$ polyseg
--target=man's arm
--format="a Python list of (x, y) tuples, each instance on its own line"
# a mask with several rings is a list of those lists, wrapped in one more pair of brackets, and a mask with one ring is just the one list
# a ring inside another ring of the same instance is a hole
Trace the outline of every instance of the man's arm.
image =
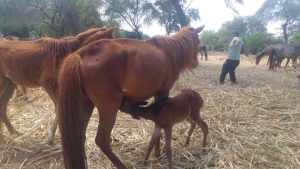
[(239, 44), (240, 42), (241, 44), (241, 40), (239, 39), (233, 39), (233, 41), (234, 42), (230, 43), (229, 48), (231, 48)]

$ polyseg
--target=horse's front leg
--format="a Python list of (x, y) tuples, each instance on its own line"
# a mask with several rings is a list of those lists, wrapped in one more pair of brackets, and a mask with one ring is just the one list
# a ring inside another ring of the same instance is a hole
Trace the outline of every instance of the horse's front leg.
[[(163, 91), (165, 92), (160, 92), (159, 95), (155, 96), (154, 99), (155, 102), (160, 100), (164, 100), (169, 98), (169, 91)], [(157, 157), (161, 156), (160, 155), (160, 135), (155, 144), (154, 155)]]
[(154, 145), (158, 144), (156, 143), (160, 141), (161, 130), (156, 124), (153, 132), (149, 143), (148, 146), (146, 154), (144, 158), (144, 162), (142, 163), (146, 164), (149, 158), (149, 157)]
[(54, 143), (55, 135), (57, 128), (57, 122), (56, 109), (57, 93), (57, 88), (55, 84), (47, 83), (49, 84), (43, 85), (43, 87), (47, 93), (50, 97), (52, 101), (54, 104), (55, 110), (54, 115), (55, 113), (55, 116), (50, 127), (48, 131), (48, 141), (47, 139), (48, 144), (52, 145)]
[(16, 89), (16, 85), (8, 79), (3, 77), (1, 77), (0, 80), (0, 134), (2, 134), (2, 126), (1, 122), (3, 121), (5, 124), (8, 130), (11, 134), (15, 134), (19, 135), (20, 134), (12, 125), (7, 115), (7, 106), (9, 101), (13, 94), (15, 89)]
[[(118, 169), (126, 169), (126, 167), (120, 160), (113, 152), (110, 145), (111, 139), (111, 132), (114, 126), (118, 110), (120, 105), (118, 104), (110, 103), (106, 102), (108, 103), (103, 103), (102, 105), (97, 107), (99, 114), (99, 122), (97, 134), (95, 141), (98, 146), (103, 152)], [(120, 101), (121, 103), (121, 98)]]

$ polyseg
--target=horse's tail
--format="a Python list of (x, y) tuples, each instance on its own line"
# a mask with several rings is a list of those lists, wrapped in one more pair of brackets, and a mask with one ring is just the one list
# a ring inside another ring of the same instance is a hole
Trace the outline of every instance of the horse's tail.
[(82, 128), (82, 124), (80, 112), (80, 108), (82, 97), (82, 87), (81, 83), (83, 72), (81, 59), (79, 55), (75, 54), (70, 54), (66, 59), (63, 64), (58, 78), (59, 92), (57, 112), (58, 112), (58, 122), (61, 134), (61, 138), (63, 149), (64, 164), (66, 169), (85, 169), (87, 165), (86, 160), (84, 144), (85, 138), (85, 134)]

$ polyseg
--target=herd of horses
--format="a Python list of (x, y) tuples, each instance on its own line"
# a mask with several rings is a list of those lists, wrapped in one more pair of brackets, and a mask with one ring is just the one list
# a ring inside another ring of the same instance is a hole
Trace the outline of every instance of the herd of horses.
[(300, 45), (291, 45), (275, 44), (277, 45), (272, 45), (265, 47), (262, 51), (257, 54), (255, 63), (258, 65), (262, 57), (266, 55), (269, 55), (268, 60), (269, 69), (272, 70), (273, 70), (277, 67), (281, 67), (281, 64), (282, 62), (286, 57), (287, 61), (285, 65), (285, 68), (287, 68), (288, 63), (289, 65), (290, 60), (292, 60), (292, 64), (295, 69), (297, 65), (297, 60), (298, 58), (300, 62)]
[[(84, 145), (86, 129), (94, 107), (98, 108), (99, 118), (98, 129), (95, 142), (117, 168), (127, 168), (115, 154), (110, 147), (111, 132), (115, 123), (118, 110), (124, 105), (124, 97), (139, 108), (139, 102), (154, 97), (155, 103), (163, 100), (169, 100), (169, 91), (179, 77), (180, 73), (196, 68), (199, 63), (197, 58), (200, 42), (198, 35), (205, 26), (196, 28), (185, 27), (172, 36), (156, 36), (147, 40), (119, 39), (113, 39), (112, 35), (115, 28), (93, 28), (74, 36), (70, 36), (59, 39), (47, 38), (25, 41), (16, 39), (12, 40), (0, 39), (0, 136), (3, 136), (2, 121), (6, 126), (9, 132), (15, 134), (20, 134), (12, 125), (7, 115), (7, 105), (15, 90), (18, 85), (31, 88), (42, 87), (54, 102), (56, 116), (50, 129), (48, 143), (53, 144), (57, 123), (60, 129), (65, 169), (82, 169), (87, 168), (86, 157)], [(204, 135), (203, 143), (205, 147), (208, 130), (207, 125), (200, 117), (200, 110), (203, 104), (200, 94), (197, 101), (182, 111), (188, 110), (190, 114), (178, 114), (179, 122), (188, 117), (192, 122), (191, 134), (195, 124), (201, 125)], [(168, 110), (168, 105), (179, 106), (171, 102), (176, 99), (175, 97), (164, 103), (163, 110)], [(183, 100), (190, 101), (191, 96), (195, 92), (188, 92)], [(169, 160), (169, 167), (173, 168), (172, 161)], [(159, 126), (164, 129), (169, 130), (164, 126)], [(171, 106), (169, 111), (175, 110)], [(137, 113), (130, 110), (128, 113)], [(157, 144), (157, 134), (155, 136)], [(165, 149), (170, 152), (170, 148)]]
[[(97, 145), (117, 168), (127, 168), (112, 150), (110, 145), (111, 133), (115, 123), (118, 110), (131, 114), (135, 118), (143, 118), (153, 120), (155, 127), (144, 159), (146, 162), (155, 144), (155, 155), (159, 156), (161, 129), (165, 130), (166, 152), (169, 168), (173, 168), (171, 144), (172, 125), (187, 119), (191, 124), (186, 142), (188, 145), (192, 132), (197, 124), (203, 131), (203, 147), (207, 145), (208, 125), (200, 118), (200, 111), (203, 106), (203, 100), (198, 92), (188, 89), (184, 90), (176, 96), (169, 98), (169, 92), (182, 72), (190, 71), (197, 67), (199, 63), (197, 57), (199, 52), (207, 58), (207, 47), (201, 44), (197, 34), (203, 30), (204, 26), (196, 28), (185, 27), (172, 36), (156, 36), (147, 40), (121, 39), (114, 39), (113, 34), (115, 27), (92, 28), (75, 36), (69, 36), (58, 39), (45, 37), (35, 40), (24, 41), (19, 39), (0, 39), (0, 138), (3, 134), (2, 123), (3, 121), (11, 135), (20, 133), (13, 127), (7, 115), (7, 105), (15, 90), (19, 86), (34, 88), (41, 87), (45, 90), (52, 100), (55, 106), (55, 118), (49, 131), (48, 143), (53, 144), (57, 125), (59, 126), (63, 150), (64, 166), (68, 169), (82, 169), (87, 168), (85, 149), (86, 129), (94, 107), (99, 111), (99, 123), (95, 141)], [(281, 57), (286, 57), (295, 61), (299, 56), (299, 46), (289, 46), (273, 45), (264, 49), (256, 58), (256, 64), (258, 64), (262, 56), (269, 54), (270, 65), (278, 65)], [(154, 102), (148, 104), (145, 100), (154, 97)]]

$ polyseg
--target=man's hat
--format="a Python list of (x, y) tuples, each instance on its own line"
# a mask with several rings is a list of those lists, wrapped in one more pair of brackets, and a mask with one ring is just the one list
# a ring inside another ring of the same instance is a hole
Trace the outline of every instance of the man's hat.
[(235, 30), (234, 30), (230, 32), (232, 33), (232, 34), (236, 36), (239, 36), (239, 32)]

